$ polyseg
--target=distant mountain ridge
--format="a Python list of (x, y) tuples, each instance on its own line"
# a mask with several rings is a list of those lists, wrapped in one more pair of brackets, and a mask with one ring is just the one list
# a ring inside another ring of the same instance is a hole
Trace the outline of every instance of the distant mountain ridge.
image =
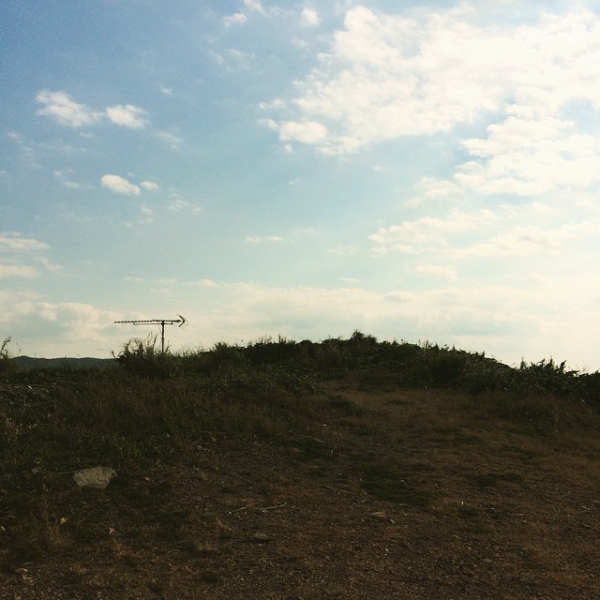
[(12, 357), (11, 361), (14, 361), (19, 367), (29, 369), (80, 369), (95, 368), (100, 369), (114, 368), (119, 365), (114, 358), (106, 358), (106, 359), (87, 357), (79, 358), (68, 357), (58, 358), (40, 358), (25, 356)]

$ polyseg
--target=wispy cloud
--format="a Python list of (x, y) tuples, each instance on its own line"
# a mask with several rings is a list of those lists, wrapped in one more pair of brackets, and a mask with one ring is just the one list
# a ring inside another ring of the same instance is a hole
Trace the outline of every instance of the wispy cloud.
[(474, 244), (461, 248), (455, 248), (450, 254), (457, 258), (461, 258), (473, 256), (478, 257), (501, 257), (516, 256), (522, 257), (540, 254), (559, 255), (565, 244), (587, 237), (597, 237), (600, 233), (600, 222), (586, 221), (588, 222), (568, 223), (559, 227), (545, 229), (536, 225), (521, 225), (495, 236), (488, 242)]
[(45, 255), (46, 251), (49, 250), (49, 245), (32, 238), (26, 238), (16, 232), (5, 232), (0, 234), (0, 279), (15, 278), (35, 278), (40, 274), (39, 269), (33, 264), (25, 264), (38, 262), (47, 270), (55, 271), (60, 268), (50, 261)]
[(160, 187), (156, 182), (148, 181), (142, 181), (140, 184), (141, 187), (148, 191), (153, 191), (151, 192), (157, 191), (161, 188)]
[(284, 241), (284, 238), (279, 236), (247, 236), (245, 239), (246, 242), (256, 244), (265, 243), (279, 243)]
[(372, 254), (377, 255), (386, 254), (390, 252), (401, 252), (411, 254), (415, 254), (447, 247), (453, 237), (469, 232), (477, 232), (498, 222), (501, 217), (497, 214), (489, 210), (480, 210), (475, 212), (466, 212), (454, 211), (447, 218), (431, 217), (423, 217), (414, 221), (405, 221), (400, 224), (380, 229), (368, 238), (376, 244)]
[(243, 3), (245, 7), (249, 10), (253, 12), (256, 12), (264, 15), (266, 12), (263, 7), (260, 1), (258, 0), (243, 0)]
[(189, 282), (189, 285), (197, 286), (201, 287), (210, 288), (220, 288), (219, 284), (214, 281), (210, 279), (204, 279), (197, 281)]
[(458, 279), (456, 269), (451, 267), (434, 265), (421, 265), (414, 268), (414, 272), (418, 275), (424, 277), (429, 277), (440, 280), (454, 281)]
[(183, 143), (183, 139), (177, 135), (169, 132), (164, 131), (160, 131), (156, 133), (157, 137), (167, 144), (171, 149), (176, 150), (180, 150)]
[(301, 20), (302, 24), (307, 26), (316, 27), (320, 25), (320, 19), (318, 14), (316, 10), (309, 8), (304, 8), (301, 13)]
[(130, 104), (124, 105), (116, 105), (108, 107), (102, 111), (95, 110), (84, 104), (80, 104), (73, 100), (69, 94), (63, 91), (52, 91), (44, 90), (37, 94), (36, 101), (43, 105), (35, 114), (52, 118), (60, 124), (74, 128), (81, 128), (98, 124), (106, 119), (110, 122), (119, 126), (134, 129), (140, 129), (146, 126), (148, 113), (144, 109)]
[(127, 105), (117, 105), (106, 108), (106, 115), (111, 122), (117, 125), (133, 129), (140, 129), (146, 126), (147, 112), (143, 109), (129, 104)]
[(0, 279), (7, 278), (33, 278), (39, 275), (38, 271), (35, 267), (31, 266), (17, 265), (4, 265), (0, 263)]
[(230, 15), (223, 17), (223, 22), (226, 27), (229, 27), (237, 25), (241, 25), (245, 23), (248, 19), (246, 15), (242, 13), (235, 13)]
[(21, 252), (44, 251), (50, 248), (48, 245), (35, 239), (22, 237), (21, 235), (15, 232), (6, 232), (4, 233), (0, 233), (0, 252)]
[(109, 174), (102, 176), (101, 181), (102, 186), (115, 193), (126, 195), (140, 195), (141, 192), (140, 187), (130, 182), (125, 178), (118, 175)]
[(61, 183), (64, 187), (77, 190), (89, 189), (93, 186), (91, 186), (73, 181), (70, 176), (74, 173), (71, 168), (66, 170), (55, 170), (54, 175)]
[(166, 207), (168, 211), (176, 212), (185, 211), (189, 211), (193, 213), (197, 213), (201, 212), (201, 208), (194, 203), (188, 200), (181, 197), (179, 193), (173, 191), (169, 196), (168, 203)]

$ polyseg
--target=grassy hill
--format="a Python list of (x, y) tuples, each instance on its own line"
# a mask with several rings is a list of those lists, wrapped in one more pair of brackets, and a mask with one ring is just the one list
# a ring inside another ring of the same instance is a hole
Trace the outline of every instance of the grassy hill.
[[(49, 598), (157, 599), (328, 598), (359, 599), (600, 598), (600, 556), (599, 375), (573, 372), (552, 360), (511, 368), (485, 356), (430, 344), (387, 343), (357, 332), (350, 338), (316, 343), (267, 338), (244, 347), (220, 344), (209, 350), (177, 355), (157, 353), (152, 340), (132, 340), (121, 351), (118, 369), (24, 369), (3, 358), (0, 365), (0, 598)], [(96, 465), (113, 468), (118, 476), (104, 489), (78, 488), (73, 472)]]

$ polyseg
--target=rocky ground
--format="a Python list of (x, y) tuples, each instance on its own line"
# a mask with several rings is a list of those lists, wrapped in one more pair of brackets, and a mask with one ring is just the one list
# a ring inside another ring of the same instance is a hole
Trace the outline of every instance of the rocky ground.
[[(14, 600), (103, 600), (266, 599), (289, 600), (328, 599), (460, 600), (479, 599), (600, 599), (600, 455), (599, 416), (584, 405), (542, 398), (522, 407), (497, 397), (471, 397), (462, 393), (430, 390), (362, 389), (348, 381), (328, 384), (318, 396), (328, 407), (325, 418), (287, 446), (260, 441), (244, 446), (206, 440), (183, 449), (176, 467), (157, 466), (142, 473), (121, 473), (104, 489), (77, 488), (72, 473), (61, 474), (59, 493), (50, 494), (46, 510), (31, 516), (31, 535), (38, 537), (33, 553), (32, 540), (20, 540), (11, 522), (17, 482), (6, 479), (0, 483), (0, 598)], [(36, 472), (22, 477), (42, 477)]]

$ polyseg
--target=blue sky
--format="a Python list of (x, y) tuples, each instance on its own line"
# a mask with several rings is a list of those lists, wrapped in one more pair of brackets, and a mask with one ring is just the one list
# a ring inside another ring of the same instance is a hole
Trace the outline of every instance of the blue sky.
[(92, 0), (84, 2), (3, 1), (0, 9), (0, 335), (13, 337), (13, 350), (35, 356), (108, 356), (132, 336), (144, 337), (151, 329), (113, 324), (117, 320), (187, 317), (186, 327), (167, 330), (172, 349), (207, 347), (219, 341), (244, 344), (267, 335), (314, 340), (351, 335), (355, 329), (389, 340), (430, 341), (486, 353), (510, 364), (553, 357), (579, 369), (598, 370), (597, 325), (600, 319), (600, 11), (597, 1), (456, 1), (314, 0), (281, 3), (260, 0)]

